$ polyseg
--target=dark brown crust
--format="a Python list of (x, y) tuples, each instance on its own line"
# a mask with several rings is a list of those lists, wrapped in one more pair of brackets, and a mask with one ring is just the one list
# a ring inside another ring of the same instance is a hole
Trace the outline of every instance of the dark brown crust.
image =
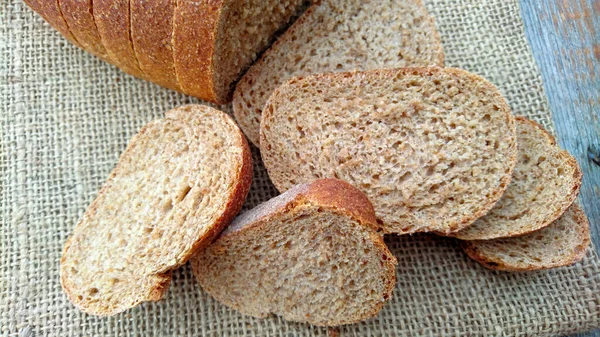
[(58, 0), (24, 0), (29, 7), (36, 12), (47, 22), (55, 29), (59, 32), (69, 41), (78, 47), (83, 49), (81, 45), (73, 35), (70, 30), (61, 12)]
[(173, 21), (173, 43), (174, 65), (183, 92), (207, 101), (223, 104), (228, 102), (224, 97), (217, 97), (214, 84), (214, 70), (213, 56), (215, 52), (215, 41), (223, 7), (224, 0), (195, 0), (191, 1), (177, 0)]
[(571, 265), (579, 261), (585, 256), (587, 248), (590, 244), (589, 222), (582, 209), (576, 204), (572, 205), (575, 222), (579, 225), (581, 242), (569, 257), (555, 264), (543, 265), (527, 265), (519, 264), (511, 265), (506, 261), (487, 255), (478, 249), (477, 245), (478, 241), (459, 241), (462, 249), (469, 257), (489, 269), (501, 271), (512, 271), (510, 272), (525, 271), (542, 270)]
[[(257, 74), (261, 73), (261, 69), (268, 67), (267, 58), (271, 56), (272, 50), (278, 46), (287, 42), (287, 36), (291, 36), (298, 30), (302, 28), (322, 3), (322, 0), (312, 2), (314, 3), (290, 26), (288, 30), (275, 41), (248, 70), (242, 77), (236, 86), (233, 95), (233, 110), (235, 118), (250, 141), (259, 148), (260, 142), (259, 130), (250, 130), (253, 123), (251, 121), (255, 116), (253, 111), (248, 111), (247, 107), (241, 104), (241, 92), (248, 90), (252, 86), (248, 83), (255, 83)], [(438, 30), (434, 29), (434, 38), (438, 43), (439, 48), (438, 52), (439, 60), (437, 65), (444, 66), (445, 55)], [(425, 8), (421, 0), (413, 0), (419, 6)], [(433, 17), (427, 13), (435, 29), (435, 21)]]
[(129, 5), (129, 0), (93, 0), (93, 7), (94, 15), (98, 32), (104, 44), (107, 53), (115, 65), (128, 74), (141, 78), (145, 77), (139, 66), (135, 53), (131, 39)]
[(83, 48), (88, 52), (107, 62), (112, 63), (112, 60), (109, 58), (100, 36), (96, 27), (91, 0), (59, 0), (60, 7), (64, 18), (72, 33)]
[[(261, 125), (267, 125), (273, 113), (272, 105), (281, 100), (285, 100), (285, 93), (293, 90), (307, 80), (313, 80), (317, 82), (330, 82), (350, 77), (358, 77), (365, 78), (370, 77), (377, 78), (383, 76), (391, 77), (402, 76), (407, 74), (423, 76), (430, 76), (437, 73), (444, 73), (469, 79), (480, 83), (482, 87), (486, 87), (492, 94), (494, 100), (498, 102), (499, 108), (504, 113), (508, 126), (507, 135), (513, 135), (506, 140), (510, 145), (511, 156), (504, 160), (510, 163), (510, 170), (501, 177), (498, 186), (491, 194), (487, 201), (477, 212), (465, 216), (454, 224), (450, 225), (448, 231), (438, 231), (443, 234), (447, 234), (458, 231), (466, 227), (485, 214), (492, 208), (501, 197), (511, 180), (513, 171), (517, 161), (516, 122), (510, 108), (496, 87), (490, 82), (479, 76), (458, 68), (420, 67), (412, 68), (380, 69), (356, 72), (325, 73), (293, 78), (275, 90), (265, 105), (261, 120)], [(271, 147), (261, 128), (260, 137), (260, 146), (262, 158), (270, 178), (279, 192), (284, 189), (285, 184), (273, 174), (273, 167), (278, 164), (271, 162), (269, 155)], [(423, 228), (418, 232), (426, 232), (434, 230), (429, 228)], [(387, 235), (395, 232), (386, 231)]]
[(131, 35), (133, 42), (133, 48), (139, 62), (139, 66), (141, 70), (149, 80), (164, 87), (174, 90), (181, 91), (175, 70), (172, 45), (173, 23), (174, 12), (176, 5), (176, 0), (130, 0)]
[[(574, 169), (573, 184), (568, 195), (566, 195), (555, 212), (549, 216), (542, 222), (538, 223), (537, 226), (533, 226), (526, 228), (522, 228), (517, 231), (513, 231), (505, 235), (492, 238), (480, 238), (460, 237), (460, 231), (448, 234), (445, 235), (448, 236), (455, 237), (461, 240), (490, 240), (522, 236), (537, 231), (546, 227), (562, 216), (563, 213), (572, 205), (579, 194), (583, 175), (579, 165), (574, 157), (564, 150), (560, 150), (557, 155), (563, 158), (564, 163)], [(526, 123), (540, 130), (550, 146), (557, 146), (555, 138), (538, 123), (521, 116), (514, 117), (518, 123)], [(442, 233), (437, 234), (444, 235)]]
[[(146, 301), (156, 301), (161, 299), (167, 290), (171, 279), (171, 271), (184, 264), (199, 249), (211, 242), (239, 211), (247, 196), (251, 185), (253, 165), (250, 149), (244, 135), (229, 115), (219, 111), (225, 122), (229, 124), (234, 131), (238, 141), (238, 145), (242, 149), (240, 163), (233, 190), (230, 195), (223, 214), (218, 218), (207, 233), (196, 241), (188, 252), (180, 254), (180, 259), (168, 270), (156, 270), (154, 275), (148, 275), (148, 282), (153, 281), (152, 287), (147, 292), (131, 294), (128, 305), (120, 306), (109, 312), (97, 311), (93, 308), (89, 307), (70, 292), (74, 285), (65, 279), (62, 266), (66, 258), (66, 253), (71, 248), (72, 234), (66, 241), (63, 249), (60, 272), (62, 288), (71, 302), (82, 311), (99, 316), (110, 316), (119, 313)], [(167, 112), (165, 119), (178, 119), (177, 113), (184, 115), (192, 113), (194, 109), (209, 110), (217, 110), (206, 106), (192, 105), (186, 105)], [(150, 125), (158, 121), (154, 121), (142, 127), (139, 133), (133, 137), (125, 152), (130, 148), (136, 145), (137, 138), (146, 132)], [(121, 160), (108, 177), (107, 182), (111, 181), (120, 171)], [(97, 212), (98, 205), (94, 201), (84, 214), (92, 214)], [(97, 196), (104, 194), (111, 184), (104, 184)], [(76, 226), (80, 226), (85, 216)]]
[[(348, 317), (342, 322), (327, 322), (323, 324), (316, 322), (309, 323), (320, 326), (335, 326), (355, 323), (377, 315), (386, 302), (392, 295), (396, 282), (396, 276), (395, 269), (397, 261), (385, 244), (381, 235), (376, 232), (375, 214), (373, 207), (364, 194), (344, 181), (336, 179), (321, 179), (305, 185), (295, 191), (290, 190), (293, 194), (290, 199), (274, 208), (264, 208), (257, 217), (252, 217), (251, 221), (239, 225), (233, 230), (227, 230), (211, 245), (211, 249), (217, 251), (226, 249), (228, 245), (228, 240), (233, 240), (235, 236), (247, 233), (252, 230), (260, 230), (270, 222), (284, 214), (294, 212), (297, 208), (308, 204), (330, 210), (342, 216), (349, 217), (356, 220), (364, 226), (371, 229), (370, 238), (377, 248), (381, 251), (382, 259), (382, 264), (385, 268), (384, 274), (387, 281), (383, 296), (386, 301), (379, 302), (365, 315), (358, 317)], [(213, 285), (208, 282), (203, 282), (205, 278), (200, 270), (200, 262), (202, 258), (201, 252), (191, 260), (192, 271), (204, 290), (217, 299), (215, 289), (221, 285)], [(242, 309), (230, 303), (223, 303), (237, 311), (246, 312)]]

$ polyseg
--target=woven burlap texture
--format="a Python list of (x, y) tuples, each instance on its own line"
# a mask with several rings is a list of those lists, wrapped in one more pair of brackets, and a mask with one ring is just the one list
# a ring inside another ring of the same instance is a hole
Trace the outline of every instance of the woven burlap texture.
[[(128, 76), (69, 44), (19, 0), (5, 0), (0, 3), (0, 91), (1, 151), (0, 330), (2, 336), (292, 336), (327, 335), (326, 329), (284, 322), (280, 318), (256, 319), (241, 315), (216, 302), (197, 286), (187, 265), (176, 272), (166, 299), (156, 303), (147, 303), (112, 318), (96, 318), (79, 312), (68, 301), (59, 284), (59, 260), (63, 243), (115, 164), (130, 138), (147, 122), (160, 117), (169, 109), (195, 100)], [(591, 249), (583, 262), (567, 268), (522, 274), (494, 272), (484, 269), (464, 255), (453, 240), (425, 235), (385, 238), (398, 260), (398, 284), (393, 297), (377, 317), (366, 322), (341, 328), (341, 336), (394, 336), (399, 335), (452, 336), (465, 334), (475, 336), (518, 336), (566, 334), (600, 327), (600, 260)], [(540, 77), (525, 39), (518, 5), (515, 0), (430, 0), (425, 3), (436, 19), (447, 54), (447, 65), (460, 67), (484, 76), (496, 84), (506, 96), (515, 114), (528, 116), (552, 130), (552, 124)], [(254, 148), (255, 172), (253, 187), (245, 208), (249, 208), (276, 195)]]

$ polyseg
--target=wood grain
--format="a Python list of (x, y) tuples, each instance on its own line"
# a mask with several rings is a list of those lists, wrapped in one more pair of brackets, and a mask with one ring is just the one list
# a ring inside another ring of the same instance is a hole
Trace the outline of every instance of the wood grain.
[[(547, 0), (543, 1), (521, 0), (521, 9), (527, 36), (530, 42), (534, 56), (541, 70), (546, 92), (552, 112), (558, 138), (559, 144), (577, 158), (584, 175), (580, 196), (580, 200), (589, 219), (593, 242), (598, 253), (600, 245), (600, 59), (600, 0)], [(600, 337), (600, 330), (576, 336)]]

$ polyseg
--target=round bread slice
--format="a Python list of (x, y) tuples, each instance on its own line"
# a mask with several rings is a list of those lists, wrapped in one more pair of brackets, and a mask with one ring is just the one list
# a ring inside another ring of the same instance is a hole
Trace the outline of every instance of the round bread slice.
[(265, 317), (270, 314), (280, 315), (288, 321), (306, 322), (321, 326), (333, 326), (354, 323), (376, 315), (390, 297), (395, 285), (395, 270), (396, 260), (384, 243), (381, 235), (376, 232), (376, 220), (373, 208), (365, 195), (347, 183), (333, 179), (325, 179), (294, 187), (283, 194), (237, 217), (215, 242), (196, 254), (190, 261), (194, 275), (205, 290), (220, 302), (245, 314), (257, 317)]
[(209, 243), (233, 218), (240, 209), (247, 195), (251, 183), (252, 169), (250, 150), (242, 133), (231, 118), (221, 111), (206, 106), (190, 105), (168, 111), (164, 119), (154, 121), (148, 124), (133, 138), (96, 198), (91, 204), (65, 244), (60, 264), (61, 284), (71, 302), (84, 312), (101, 316), (117, 314), (144, 301), (159, 300), (167, 289), (170, 279), (170, 271), (186, 262), (193, 252)]
[(493, 207), (510, 181), (517, 154), (515, 121), (505, 100), (494, 86), (483, 78), (459, 69), (447, 68), (406, 68), (347, 73), (331, 73), (293, 79), (276, 90), (266, 105), (261, 124), (261, 154), (270, 177), (281, 192), (296, 184), (327, 177), (345, 180), (366, 193), (374, 206), (381, 226), (385, 232), (401, 234), (430, 231), (449, 233), (466, 227)]
[(584, 213), (578, 205), (573, 204), (561, 217), (548, 226), (538, 231), (517, 237), (489, 240), (467, 241), (461, 241), (461, 246), (467, 255), (489, 269), (508, 271), (527, 271), (553, 268), (570, 265), (582, 259), (590, 242), (589, 223)]
[(522, 117), (517, 117), (517, 129), (518, 159), (511, 182), (502, 197), (492, 210), (465, 229), (449, 235), (464, 240), (486, 240), (498, 238), (517, 236), (532, 232), (547, 226), (561, 216), (570, 206), (578, 195), (581, 184), (582, 173), (576, 160), (568, 152), (558, 148), (554, 139), (541, 125)]
[(267, 100), (276, 88), (291, 78), (317, 73), (417, 66), (443, 66), (444, 56), (442, 44), (433, 19), (428, 13), (421, 0), (379, 0), (375, 1), (353, 0), (323, 0), (313, 2), (312, 6), (278, 39), (246, 73), (238, 83), (234, 92), (233, 105), (236, 120), (251, 142), (258, 146), (261, 114)]

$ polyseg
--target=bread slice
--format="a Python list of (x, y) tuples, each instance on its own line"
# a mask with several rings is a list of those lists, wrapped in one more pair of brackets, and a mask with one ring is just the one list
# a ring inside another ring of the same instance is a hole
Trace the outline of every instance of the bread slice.
[(165, 118), (149, 123), (133, 138), (96, 198), (89, 207), (65, 244), (60, 264), (61, 284), (69, 299), (84, 312), (101, 316), (117, 314), (144, 301), (159, 300), (167, 290), (171, 270), (185, 263), (193, 252), (209, 243), (227, 225), (240, 209), (250, 187), (252, 169), (250, 151), (243, 135), (231, 118), (222, 112), (205, 106), (190, 105), (168, 111)]
[(365, 195), (347, 183), (333, 179), (325, 179), (298, 186), (236, 218), (215, 242), (196, 254), (190, 261), (195, 276), (204, 289), (220, 302), (245, 314), (257, 317), (265, 317), (271, 313), (279, 315), (288, 321), (306, 322), (321, 326), (334, 326), (361, 321), (377, 314), (391, 294), (395, 286), (395, 270), (396, 260), (384, 243), (381, 235), (376, 232), (376, 220), (373, 208)]
[(137, 77), (144, 78), (145, 76), (141, 70), (132, 44), (130, 25), (131, 21), (129, 9), (129, 0), (93, 0), (93, 11), (97, 28), (106, 50), (108, 56), (114, 64), (127, 73)]
[(447, 68), (406, 68), (347, 73), (331, 73), (293, 79), (275, 91), (266, 105), (261, 124), (261, 154), (269, 175), (278, 190), (285, 191), (294, 185), (318, 178), (333, 177), (347, 181), (366, 193), (374, 206), (381, 226), (385, 232), (402, 234), (429, 231), (449, 233), (466, 227), (493, 207), (510, 181), (517, 155), (515, 121), (505, 100), (494, 86), (483, 78), (459, 69)]
[(289, 21), (297, 12), (305, 0), (257, 0), (183, 1), (179, 0), (175, 9), (173, 40), (175, 66), (183, 92), (205, 100), (220, 103), (230, 103), (234, 83), (242, 73), (272, 41), (276, 32), (288, 25)]
[(502, 239), (469, 241), (461, 241), (461, 246), (468, 256), (490, 269), (506, 271), (525, 271), (547, 269), (570, 265), (582, 259), (590, 242), (589, 224), (584, 212), (574, 203), (561, 217), (545, 228), (522, 236)]
[(60, 6), (58, 0), (23, 0), (30, 8), (36, 12), (47, 22), (55, 29), (61, 33), (66, 39), (75, 45), (81, 48), (82, 47), (73, 35), (70, 30), (61, 12)]
[(139, 63), (140, 68), (148, 80), (167, 88), (174, 90), (181, 91), (181, 87), (177, 78), (174, 63), (174, 58), (172, 42), (173, 36), (173, 18), (177, 0), (130, 0), (131, 30), (131, 35), (133, 43), (133, 47)]
[(575, 159), (567, 152), (557, 147), (554, 139), (541, 125), (522, 117), (517, 117), (517, 129), (518, 159), (511, 182), (498, 203), (484, 216), (465, 229), (449, 235), (464, 240), (485, 240), (522, 235), (546, 227), (562, 215), (574, 201), (579, 192), (582, 177), (582, 173)]
[(358, 0), (325, 0), (317, 2), (302, 15), (248, 71), (239, 82), (234, 93), (233, 104), (236, 119), (244, 132), (255, 145), (259, 145), (259, 128), (260, 116), (267, 99), (276, 88), (292, 77), (327, 72), (418, 66), (443, 65), (444, 55), (440, 39), (433, 20), (420, 0), (395, 1), (391, 0), (368, 1)]
[[(92, 8), (92, 0), (59, 0), (61, 11), (70, 31), (85, 50), (107, 62), (113, 62), (108, 56), (97, 29)], [(42, 2), (47, 0), (38, 0)]]

